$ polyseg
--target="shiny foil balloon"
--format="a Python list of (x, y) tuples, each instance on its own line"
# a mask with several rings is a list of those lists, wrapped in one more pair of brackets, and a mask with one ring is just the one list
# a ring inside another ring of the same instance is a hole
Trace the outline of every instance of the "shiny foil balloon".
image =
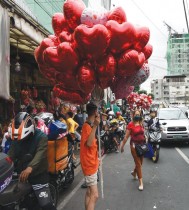
[(69, 32), (65, 31), (63, 31), (59, 34), (59, 38), (58, 36), (60, 43), (65, 42), (72, 42), (72, 36)]
[(96, 66), (96, 70), (98, 82), (99, 86), (103, 89), (104, 89), (110, 86), (114, 77), (116, 73), (117, 65), (117, 63), (114, 57), (110, 54), (105, 56), (104, 56), (100, 59), (97, 61)]
[(134, 86), (138, 86), (147, 80), (150, 74), (150, 72), (149, 65), (146, 63), (144, 63), (144, 64), (140, 70), (134, 75), (128, 78), (127, 79), (127, 83), (130, 85)]
[(55, 81), (56, 79), (56, 84), (61, 84), (61, 85), (64, 89), (69, 88), (69, 90), (74, 91), (81, 91), (81, 90), (78, 83), (76, 76), (76, 74), (70, 71), (66, 72), (68, 73), (57, 73), (56, 76)]
[(126, 15), (122, 7), (117, 7), (115, 8), (111, 11), (110, 12), (108, 18), (108, 20), (113, 20), (119, 23), (120, 24), (121, 24), (127, 21)]
[(136, 40), (134, 44), (134, 49), (135, 49), (140, 52), (141, 52), (144, 47), (145, 47), (148, 42), (150, 38), (150, 31), (148, 27), (140, 27), (136, 28)]
[(77, 104), (85, 104), (90, 98), (90, 94), (88, 95), (82, 94), (82, 93), (78, 91), (78, 92), (71, 91), (63, 88), (62, 87), (61, 85), (58, 85), (54, 86), (53, 90), (54, 96), (59, 98), (65, 101), (70, 102)]
[(131, 23), (127, 22), (120, 24), (117, 22), (113, 20), (111, 20), (107, 22), (106, 26), (109, 31), (110, 31), (111, 39), (109, 46), (110, 49), (114, 54), (122, 52), (125, 50), (129, 49), (135, 42), (136, 40), (136, 32), (135, 28)]
[(47, 48), (44, 52), (44, 59), (47, 64), (52, 67), (56, 68), (57, 71), (62, 72), (73, 71), (77, 67), (79, 60), (77, 55), (68, 42), (63, 42), (57, 47), (51, 47)]
[(152, 45), (148, 44), (143, 48), (142, 52), (144, 53), (146, 60), (152, 55), (153, 49)]
[(126, 78), (122, 77), (115, 77), (112, 83), (111, 88), (111, 89), (114, 93), (117, 92), (121, 91), (123, 88), (125, 90), (126, 89), (130, 86), (129, 85), (126, 81)]
[(65, 18), (67, 21), (67, 23), (72, 30), (74, 30), (77, 26), (81, 24), (81, 16), (83, 12), (83, 11), (86, 7), (83, 1), (81, 0), (66, 0), (66, 2), (65, 2), (63, 7)]
[(130, 86), (126, 88), (123, 88), (120, 90), (114, 93), (116, 98), (117, 99), (121, 99), (126, 98), (133, 92), (134, 88), (134, 86)]
[(77, 78), (79, 86), (82, 91), (83, 92), (87, 94), (91, 93), (95, 86), (96, 80), (95, 76), (94, 71), (90, 65), (86, 64), (82, 65), (79, 69), (79, 70), (77, 74)]
[(56, 73), (57, 73), (55, 69), (53, 68), (51, 68), (45, 65), (39, 65), (39, 69), (43, 76), (50, 81), (51, 84), (54, 85), (56, 84), (55, 77), (56, 79)]
[(41, 43), (40, 46), (35, 49), (34, 54), (36, 60), (38, 64), (44, 64), (44, 60), (43, 55), (44, 50), (49, 47), (54, 47), (55, 45), (54, 41), (53, 40), (49, 38), (45, 38)]
[(58, 37), (63, 30), (68, 30), (68, 26), (64, 16), (63, 13), (55, 13), (52, 18), (52, 25), (55, 35)]
[(98, 10), (95, 10), (91, 8), (85, 8), (83, 11), (83, 12), (81, 16), (81, 23), (91, 27), (97, 24), (100, 24), (105, 25), (108, 19), (108, 14), (107, 10), (106, 10), (103, 8), (98, 8)]
[(58, 37), (54, 35), (49, 35), (48, 38), (52, 40), (54, 42), (54, 46), (58, 46), (60, 43)]
[(129, 50), (122, 54), (122, 55), (118, 61), (118, 66), (117, 75), (120, 77), (124, 77), (128, 76), (135, 75), (140, 68), (141, 68), (145, 61), (145, 57), (143, 53), (139, 53), (135, 50)]
[(58, 55), (61, 61), (63, 62), (62, 67), (66, 71), (67, 68), (70, 71), (74, 71), (77, 67), (79, 62), (79, 58), (77, 54), (74, 49), (73, 49), (71, 44), (68, 42), (64, 42), (60, 44), (57, 49), (58, 51)]
[(105, 52), (108, 46), (110, 39), (109, 33), (106, 27), (102, 25), (98, 24), (90, 28), (83, 24), (82, 24), (75, 29), (74, 38), (80, 53), (82, 56), (82, 57), (90, 59), (95, 60), (101, 57)]

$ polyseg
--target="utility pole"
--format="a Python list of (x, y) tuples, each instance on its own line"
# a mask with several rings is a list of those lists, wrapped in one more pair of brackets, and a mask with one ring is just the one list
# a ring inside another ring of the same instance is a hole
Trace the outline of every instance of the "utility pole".
[(186, 23), (188, 32), (189, 34), (189, 28), (187, 15), (186, 11), (185, 0), (183, 0), (183, 4), (185, 15)]

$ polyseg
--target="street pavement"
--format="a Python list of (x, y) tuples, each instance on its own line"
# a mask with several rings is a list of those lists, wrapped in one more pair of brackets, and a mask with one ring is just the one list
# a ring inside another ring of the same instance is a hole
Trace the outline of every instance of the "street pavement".
[[(175, 145), (169, 146), (165, 145), (161, 147), (159, 163), (155, 164), (149, 159), (144, 159), (143, 169), (144, 191), (138, 191), (138, 181), (133, 180), (130, 173), (133, 169), (134, 163), (130, 151), (129, 144), (127, 143), (124, 153), (112, 153), (106, 155), (103, 161), (104, 191), (104, 199), (101, 198), (100, 182), (99, 185), (99, 199), (96, 206), (96, 210), (151, 210), (155, 209), (160, 210), (189, 210), (189, 145)], [(73, 184), (67, 189), (62, 192), (59, 201), (58, 210), (84, 210), (84, 198), (86, 189), (82, 189), (80, 186), (83, 181), (83, 176), (79, 165), (76, 171), (76, 176)]]

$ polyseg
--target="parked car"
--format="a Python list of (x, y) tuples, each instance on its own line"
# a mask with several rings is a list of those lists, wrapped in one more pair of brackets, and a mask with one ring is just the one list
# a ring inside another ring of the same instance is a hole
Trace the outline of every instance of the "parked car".
[(161, 139), (162, 142), (168, 142), (172, 141), (183, 142), (189, 142), (189, 120), (186, 115), (181, 109), (177, 108), (160, 108), (158, 111), (158, 117), (162, 128)]

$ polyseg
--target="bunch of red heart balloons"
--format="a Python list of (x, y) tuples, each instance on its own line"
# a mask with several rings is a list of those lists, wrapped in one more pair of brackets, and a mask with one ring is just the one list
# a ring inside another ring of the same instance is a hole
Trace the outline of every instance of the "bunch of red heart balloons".
[(147, 61), (152, 53), (152, 46), (148, 44), (150, 36), (150, 30), (146, 27), (137, 27), (127, 21), (126, 15), (124, 11), (121, 7), (114, 8), (112, 11), (108, 11), (103, 8), (96, 11), (90, 8), (87, 8), (82, 0), (66, 0), (63, 6), (63, 13), (55, 13), (52, 19), (52, 24), (54, 31), (54, 35), (50, 35), (41, 42), (40, 46), (35, 49), (35, 57), (41, 72), (54, 86), (54, 95), (66, 101), (79, 104), (86, 103), (90, 98), (91, 93), (96, 85), (103, 89), (110, 87), (115, 94), (117, 99), (127, 96), (131, 91), (133, 86), (139, 85), (147, 79), (149, 75), (149, 69)]
[(140, 94), (132, 92), (127, 98), (127, 102), (128, 102), (130, 108), (133, 109), (137, 108), (140, 109), (138, 108), (143, 109), (149, 109), (152, 103), (152, 99), (151, 96), (149, 96), (145, 94)]

